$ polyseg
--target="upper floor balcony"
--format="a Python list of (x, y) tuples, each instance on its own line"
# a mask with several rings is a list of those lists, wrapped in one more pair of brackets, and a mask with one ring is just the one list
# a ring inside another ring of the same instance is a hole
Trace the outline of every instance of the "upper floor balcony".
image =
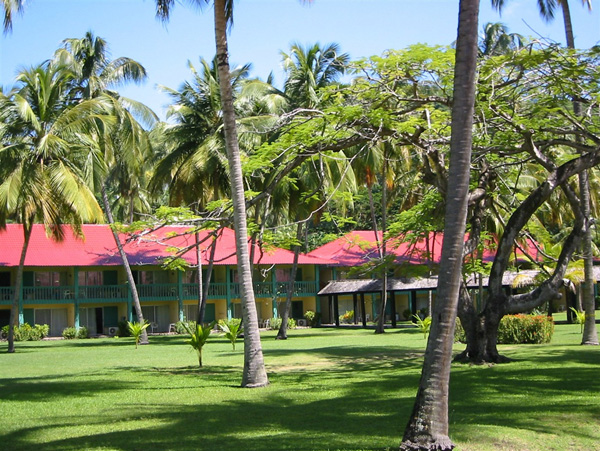
[[(76, 286), (72, 285), (56, 286), (22, 287), (22, 298), (24, 304), (68, 304), (75, 302), (82, 303), (102, 303), (126, 301), (132, 297), (127, 283), (120, 285), (104, 285)], [(161, 301), (190, 300), (198, 298), (198, 285), (194, 283), (175, 284), (165, 284), (137, 285), (138, 294), (141, 301)], [(253, 286), (256, 299), (265, 299), (282, 298), (286, 296), (289, 282), (255, 282)], [(239, 299), (240, 295), (239, 283), (211, 283), (209, 287), (208, 299)], [(299, 281), (294, 283), (294, 296), (298, 297), (315, 296), (318, 291), (318, 285), (316, 281)], [(9, 305), (12, 301), (14, 287), (0, 287), (0, 304)]]

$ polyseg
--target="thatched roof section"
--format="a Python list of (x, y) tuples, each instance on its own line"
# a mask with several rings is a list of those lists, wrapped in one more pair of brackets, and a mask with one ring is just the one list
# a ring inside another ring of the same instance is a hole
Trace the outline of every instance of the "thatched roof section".
[[(372, 293), (381, 292), (383, 287), (383, 281), (380, 279), (346, 279), (344, 280), (332, 280), (317, 294), (321, 296), (350, 294), (355, 293)], [(427, 278), (388, 278), (387, 290), (400, 292), (404, 291), (421, 290), (436, 290), (438, 280), (437, 276)], [(504, 273), (503, 285), (513, 287), (516, 280), (519, 286), (531, 285), (538, 271), (532, 270), (526, 271)], [(467, 281), (467, 285), (471, 288), (475, 288), (479, 287), (479, 279), (472, 276)], [(481, 283), (485, 288), (488, 284), (488, 278), (484, 277)], [(598, 273), (600, 276), (600, 267)]]

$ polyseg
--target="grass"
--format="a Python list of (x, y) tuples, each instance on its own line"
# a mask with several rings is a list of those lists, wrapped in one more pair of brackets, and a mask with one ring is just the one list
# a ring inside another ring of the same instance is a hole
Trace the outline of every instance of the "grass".
[[(416, 329), (398, 329), (377, 336), (369, 329), (307, 329), (291, 331), (288, 341), (275, 341), (276, 331), (263, 332), (263, 348), (271, 385), (261, 389), (239, 389), (243, 360), (243, 344), (234, 352), (226, 337), (211, 337), (204, 349), (204, 369), (198, 369), (196, 354), (181, 336), (151, 337), (151, 344), (136, 350), (132, 338), (52, 341), (17, 343), (17, 354), (1, 353), (0, 402), (0, 450), (27, 450), (145, 450), (321, 450), (396, 449), (413, 405), (426, 340)], [(492, 366), (453, 365), (450, 408), (450, 434), (460, 450), (600, 450), (600, 349), (580, 346), (579, 325), (558, 325), (552, 345), (501, 346), (502, 352), (515, 359), (514, 363)]]

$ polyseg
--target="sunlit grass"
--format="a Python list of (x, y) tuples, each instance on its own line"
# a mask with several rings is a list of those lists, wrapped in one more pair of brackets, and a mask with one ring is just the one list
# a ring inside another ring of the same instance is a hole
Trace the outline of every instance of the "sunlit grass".
[[(261, 389), (239, 389), (243, 360), (243, 343), (233, 352), (229, 340), (217, 335), (210, 338), (204, 349), (204, 368), (198, 369), (196, 354), (181, 336), (151, 337), (151, 344), (135, 349), (132, 339), (99, 339), (18, 343), (16, 355), (0, 354), (2, 373), (0, 380), (0, 450), (223, 450), (356, 450), (397, 448), (413, 405), (425, 346), (424, 336), (414, 329), (391, 330), (380, 336), (361, 329), (306, 329), (291, 331), (288, 341), (275, 340), (276, 331), (263, 332), (263, 348), (271, 385)], [(600, 450), (600, 356), (598, 348), (582, 347), (578, 325), (558, 325), (553, 343), (546, 345), (505, 346), (501, 351), (516, 360), (510, 364), (491, 366), (454, 365), (451, 384), (450, 434), (461, 450)]]

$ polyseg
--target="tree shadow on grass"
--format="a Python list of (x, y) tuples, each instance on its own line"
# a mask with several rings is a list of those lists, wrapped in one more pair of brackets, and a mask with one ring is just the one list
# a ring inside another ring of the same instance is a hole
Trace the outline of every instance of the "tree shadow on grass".
[[(306, 450), (331, 449), (381, 449), (399, 443), (397, 417), (400, 410), (406, 418), (413, 403), (410, 397), (400, 398), (394, 395), (383, 399), (373, 396), (373, 391), (389, 390), (398, 383), (415, 383), (416, 379), (413, 374), (405, 380), (386, 377), (359, 384), (349, 384), (340, 392), (320, 397), (313, 387), (299, 388), (307, 394), (306, 401), (287, 396), (286, 391), (274, 387), (252, 391), (251, 396), (244, 392), (239, 399), (231, 399), (215, 404), (201, 404), (189, 406), (162, 404), (135, 406), (129, 405), (126, 412), (122, 406), (114, 405), (120, 414), (100, 418), (92, 414), (86, 417), (74, 417), (60, 412), (50, 423), (5, 434), (1, 439), (6, 443), (11, 443), (14, 451), (33, 449), (45, 451), (109, 449), (120, 450), (209, 450), (224, 449), (268, 451), (283, 449)], [(72, 424), (71, 434), (78, 437), (56, 438), (56, 430)], [(309, 376), (317, 379), (321, 372), (312, 372)], [(96, 430), (96, 433), (80, 434), (84, 431)], [(54, 438), (39, 440), (45, 436)]]

